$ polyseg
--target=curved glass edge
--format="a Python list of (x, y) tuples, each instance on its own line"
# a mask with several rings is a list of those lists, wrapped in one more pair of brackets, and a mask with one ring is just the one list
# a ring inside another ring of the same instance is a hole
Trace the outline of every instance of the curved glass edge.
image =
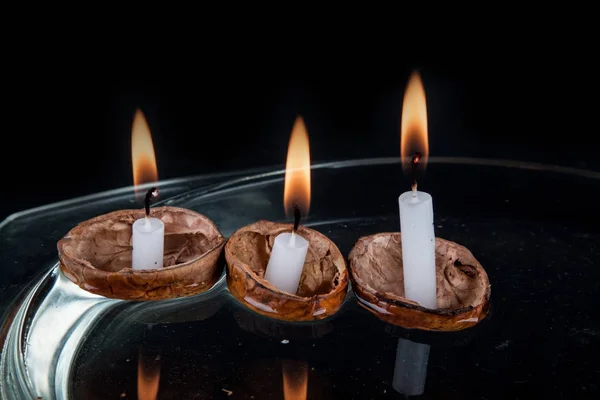
[[(514, 168), (519, 169), (550, 172), (579, 176), (594, 179), (600, 179), (600, 171), (595, 171), (557, 165), (506, 159), (494, 159), (463, 157), (428, 157), (428, 164), (445, 164), (474, 165), (494, 167)], [(409, 162), (411, 159), (396, 157), (386, 157), (384, 158), (373, 158), (349, 160), (315, 164), (311, 169), (324, 168), (340, 168), (375, 165), (398, 164), (402, 162)]]
[(131, 198), (136, 189), (148, 189), (158, 184), (163, 188), (171, 188), (180, 192), (232, 178), (249, 173), (256, 174), (268, 167), (261, 167), (243, 171), (230, 171), (217, 173), (176, 178), (142, 185), (138, 187), (130, 186), (123, 187), (53, 203), (17, 212), (10, 215), (0, 222), (0, 230), (6, 225), (19, 219), (28, 217), (40, 213), (46, 213), (65, 208), (71, 208), (83, 205), (105, 201), (112, 201), (116, 198), (127, 196), (125, 197)]
[(59, 354), (56, 352), (65, 352), (65, 346), (72, 342), (72, 338), (78, 343), (81, 338), (76, 334), (86, 331), (86, 327), (94, 320), (97, 314), (108, 307), (117, 304), (122, 301), (115, 299), (110, 299), (85, 291), (74, 284), (60, 272), (58, 264), (53, 267), (53, 273), (47, 280), (46, 286), (38, 288), (37, 295), (30, 304), (30, 310), (24, 316), (23, 320), (14, 322), (27, 327), (26, 336), (22, 338), (23, 358), (30, 383), (37, 392), (36, 395), (45, 398), (52, 398), (55, 390), (52, 379), (58, 371), (55, 364)]
[[(68, 374), (82, 339), (99, 320), (99, 316), (119, 305), (125, 305), (124, 309), (120, 312), (121, 320), (149, 320), (200, 304), (228, 292), (224, 270), (218, 281), (208, 291), (192, 296), (168, 300), (161, 302), (128, 302), (116, 299), (109, 299), (86, 292), (68, 280), (60, 271), (57, 265), (43, 277), (30, 292), (10, 325), (1, 359), (0, 376), (8, 378), (0, 382), (0, 399), (19, 399), (25, 396), (33, 398), (41, 397), (45, 399), (68, 398), (69, 389)], [(47, 311), (37, 314), (40, 308)], [(35, 371), (28, 366), (35, 365)], [(49, 332), (48, 326), (53, 327)]]
[[(548, 172), (570, 175), (592, 179), (600, 180), (600, 172), (557, 165), (528, 162), (504, 159), (494, 159), (459, 157), (430, 157), (427, 163), (496, 167)], [(222, 194), (229, 188), (242, 189), (246, 184), (251, 185), (259, 181), (266, 183), (283, 179), (285, 168), (272, 167), (272, 169), (264, 169), (253, 175), (244, 175), (238, 178), (180, 194), (169, 199), (164, 203), (175, 202), (187, 197), (214, 194)], [(386, 158), (371, 158), (326, 162), (311, 165), (311, 170), (326, 169), (334, 169), (367, 166), (399, 164), (410, 160), (397, 157), (388, 157)]]
[[(87, 312), (81, 316), (80, 320), (69, 333), (64, 343), (60, 348), (60, 352), (55, 363), (54, 374), (54, 380), (51, 382), (47, 382), (48, 388), (52, 383), (55, 389), (49, 393), (49, 398), (69, 399), (69, 375), (71, 372), (72, 365), (75, 359), (74, 355), (78, 349), (84, 337), (96, 323), (100, 315), (117, 304), (115, 302), (105, 301), (95, 305)], [(50, 373), (46, 379), (51, 380)]]
[(21, 322), (26, 318), (32, 302), (37, 293), (37, 289), (46, 284), (48, 279), (52, 277), (55, 273), (54, 268), (45, 274), (45, 276), (34, 285), (23, 300), (20, 306), (11, 321), (6, 321), (8, 328), (3, 339), (4, 341), (0, 355), (0, 376), (6, 379), (0, 380), (0, 395), (2, 399), (13, 400), (22, 399), (25, 394), (31, 398), (35, 398), (38, 396), (32, 392), (30, 381), (24, 360), (24, 350), (22, 345), (25, 338), (24, 326)]
[[(428, 163), (437, 164), (456, 164), (511, 168), (559, 173), (595, 179), (600, 179), (600, 171), (596, 171), (564, 166), (506, 159), (494, 159), (463, 157), (429, 157)], [(230, 185), (260, 178), (273, 177), (284, 174), (285, 170), (281, 165), (274, 165), (263, 167), (218, 173), (177, 178), (158, 182), (162, 186), (175, 186), (185, 184), (209, 185), (218, 181), (224, 184)], [(0, 222), (0, 229), (14, 220), (40, 212), (47, 212), (57, 208), (69, 207), (105, 199), (114, 199), (115, 196), (130, 195), (134, 190), (134, 186), (128, 186), (111, 190), (54, 203), (18, 212), (10, 215)], [(340, 168), (375, 165), (398, 164), (404, 160), (399, 157), (383, 157), (379, 158), (372, 158), (345, 160), (317, 163), (312, 165), (310, 169), (335, 168)], [(149, 188), (155, 184), (140, 185), (139, 189)], [(226, 182), (221, 181), (226, 178)]]
[[(431, 164), (444, 164), (518, 169), (554, 173), (575, 176), (589, 179), (600, 180), (600, 172), (556, 165), (501, 159), (494, 159), (459, 157), (431, 157), (427, 162)], [(166, 200), (163, 204), (167, 205), (173, 203), (185, 203), (186, 199), (201, 197), (205, 199), (250, 188), (256, 188), (256, 184), (263, 185), (283, 180), (285, 173), (285, 168), (263, 170), (253, 175), (245, 175), (218, 183), (182, 193)], [(369, 158), (319, 163), (311, 165), (311, 170), (328, 169), (337, 169), (399, 164), (411, 160), (398, 157), (389, 157), (385, 158)]]

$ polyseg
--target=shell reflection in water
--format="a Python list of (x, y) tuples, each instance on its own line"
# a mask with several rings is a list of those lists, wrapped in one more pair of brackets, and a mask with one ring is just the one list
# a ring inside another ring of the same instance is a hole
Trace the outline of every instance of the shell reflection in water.
[(239, 310), (234, 313), (234, 317), (241, 329), (261, 337), (282, 340), (308, 341), (323, 337), (333, 331), (333, 324), (328, 320), (309, 323), (298, 323), (275, 320), (252, 312), (248, 310)]

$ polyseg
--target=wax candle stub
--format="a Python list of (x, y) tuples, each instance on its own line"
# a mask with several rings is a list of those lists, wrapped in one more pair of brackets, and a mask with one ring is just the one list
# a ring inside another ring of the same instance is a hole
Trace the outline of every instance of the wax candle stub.
[(402, 194), (399, 198), (400, 219), (402, 242), (402, 251), (405, 297), (410, 300), (415, 301), (425, 308), (436, 309), (436, 278), (435, 255), (435, 237), (433, 221), (433, 212), (432, 197), (427, 193), (419, 191), (410, 191)]
[(135, 221), (132, 227), (132, 269), (136, 270), (159, 269), (163, 267), (164, 239), (164, 224), (160, 219), (145, 217)]
[(296, 294), (303, 269), (309, 243), (307, 240), (295, 233), (286, 232), (278, 235), (275, 239), (271, 255), (266, 270), (264, 278), (279, 289), (292, 294)]

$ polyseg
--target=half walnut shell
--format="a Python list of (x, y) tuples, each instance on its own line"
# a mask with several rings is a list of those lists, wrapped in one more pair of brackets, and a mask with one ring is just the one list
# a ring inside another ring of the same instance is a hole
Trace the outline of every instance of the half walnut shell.
[(227, 281), (230, 292), (239, 300), (252, 310), (260, 314), (282, 320), (293, 321), (307, 321), (324, 319), (338, 311), (346, 296), (348, 283), (348, 273), (344, 258), (335, 244), (325, 236), (312, 229), (301, 227), (296, 232), (310, 242), (297, 293), (291, 294), (280, 290), (263, 278), (271, 253), (274, 240), (280, 233), (292, 231), (292, 225), (263, 221), (259, 221), (239, 229), (231, 236), (225, 247), (225, 255), (227, 263)]
[(425, 308), (414, 302), (404, 298), (404, 285), (403, 278), (401, 233), (380, 233), (359, 239), (349, 255), (350, 271), (353, 288), (359, 298), (360, 304), (386, 322), (406, 328), (414, 328), (435, 331), (458, 331), (475, 325), (488, 314), (491, 291), (487, 274), (481, 265), (467, 248), (447, 240), (436, 238), (435, 248), (437, 287), (437, 309)]
[(165, 226), (163, 269), (132, 270), (131, 265), (132, 248), (131, 243), (133, 221), (144, 217), (144, 210), (122, 210), (99, 216), (79, 224), (57, 243), (61, 270), (71, 281), (87, 291), (107, 297), (129, 300), (158, 300), (186, 296), (206, 291), (218, 280), (222, 272), (219, 259), (225, 240), (214, 223), (205, 216), (190, 210), (174, 207), (156, 207), (151, 210), (152, 217), (161, 219)]

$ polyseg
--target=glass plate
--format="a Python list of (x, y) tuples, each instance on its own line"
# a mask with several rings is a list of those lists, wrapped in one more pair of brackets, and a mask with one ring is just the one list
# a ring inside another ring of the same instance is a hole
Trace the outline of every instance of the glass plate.
[[(223, 277), (210, 291), (193, 297), (156, 302), (136, 302), (107, 299), (81, 290), (62, 275), (56, 265), (56, 241), (74, 225), (97, 214), (135, 205), (131, 187), (51, 206), (10, 217), (0, 225), (3, 252), (1, 274), (3, 323), (0, 393), (4, 399), (107, 399), (116, 398), (165, 399), (280, 399), (294, 394), (314, 399), (354, 399), (391, 398), (422, 394), (427, 398), (520, 398), (539, 397), (594, 398), (599, 393), (597, 380), (600, 325), (597, 316), (600, 275), (596, 260), (600, 254), (596, 209), (600, 201), (600, 172), (498, 160), (430, 158), (427, 174), (418, 187), (433, 195), (436, 235), (466, 245), (486, 268), (492, 287), (492, 313), (474, 328), (454, 333), (426, 333), (385, 324), (360, 306), (351, 290), (338, 314), (316, 323), (284, 323), (252, 313), (229, 294)], [(359, 237), (383, 231), (399, 231), (397, 196), (410, 187), (397, 159), (355, 160), (314, 165), (310, 216), (301, 223), (327, 234), (346, 256)], [(260, 219), (286, 221), (283, 211), (283, 171), (266, 169), (206, 177), (196, 177), (161, 183), (162, 203), (191, 209), (209, 216), (227, 237), (240, 227)]]

